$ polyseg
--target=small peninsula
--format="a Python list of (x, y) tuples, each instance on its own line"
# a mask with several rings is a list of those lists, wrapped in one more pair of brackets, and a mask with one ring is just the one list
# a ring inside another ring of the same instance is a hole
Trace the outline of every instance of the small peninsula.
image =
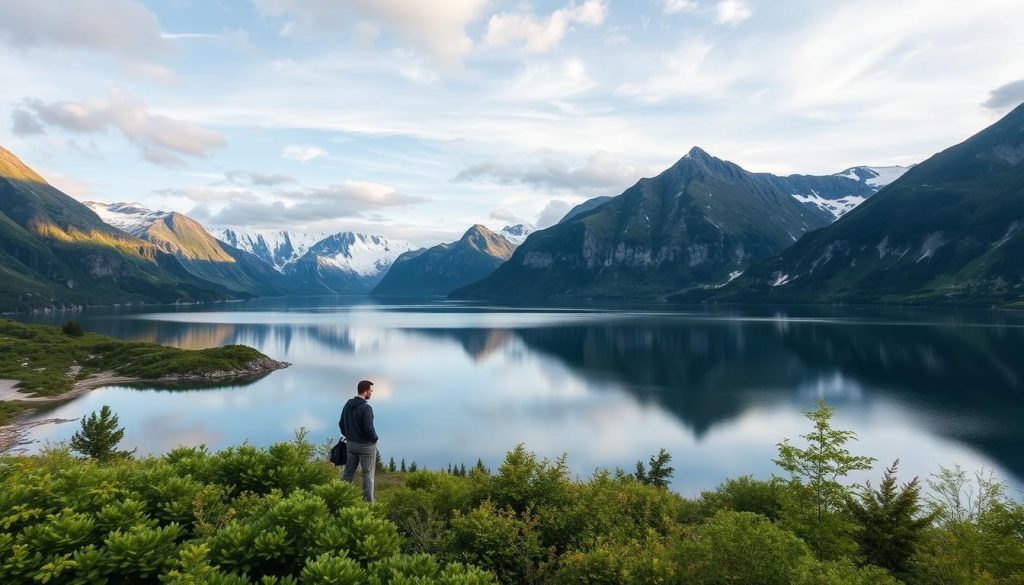
[[(45, 404), (66, 400), (103, 385), (142, 382), (165, 384), (200, 384), (232, 379), (258, 377), (286, 367), (291, 364), (275, 360), (248, 346), (234, 345), (198, 350), (188, 350), (145, 342), (119, 340), (108, 336), (85, 332), (74, 322), (61, 327), (31, 325), (5, 319), (0, 321), (0, 431), (11, 431), (15, 425), (6, 427), (16, 415)], [(12, 432), (0, 432), (0, 452), (4, 446)]]

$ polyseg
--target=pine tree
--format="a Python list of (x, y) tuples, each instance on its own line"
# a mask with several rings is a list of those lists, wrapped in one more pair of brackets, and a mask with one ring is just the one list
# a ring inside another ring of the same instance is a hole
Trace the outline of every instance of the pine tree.
[(384, 470), (386, 468), (379, 450), (376, 450), (375, 465), (375, 469), (380, 470)]
[(118, 425), (120, 419), (113, 413), (108, 405), (103, 405), (98, 415), (95, 411), (81, 420), (82, 428), (73, 435), (70, 443), (71, 449), (89, 458), (104, 461), (117, 457), (130, 456), (135, 451), (117, 451), (117, 445), (124, 437), (124, 428)]
[(488, 475), (490, 474), (490, 470), (485, 466), (481, 458), (479, 458), (474, 467), (474, 471), (476, 471)]
[(395, 458), (391, 457), (388, 464), (387, 469), (390, 472), (395, 472), (397, 468), (396, 469), (396, 464), (394, 459)]
[(931, 523), (935, 514), (923, 515), (920, 494), (921, 487), (917, 477), (898, 489), (896, 477), (898, 458), (885, 472), (881, 483), (876, 490), (867, 482), (856, 498), (850, 498), (849, 509), (861, 529), (855, 536), (866, 563), (886, 568), (901, 578), (908, 575), (912, 559), (925, 531)]
[(463, 477), (467, 477), (467, 470), (466, 466), (464, 464), (460, 464), (459, 475)]
[(417, 471), (417, 465), (415, 461), (413, 461), (410, 465), (408, 470), (409, 472), (413, 472)]
[(448, 463), (447, 468), (447, 473), (451, 475), (452, 473), (452, 467), (451, 463)]
[(647, 482), (647, 476), (643, 462), (639, 459), (636, 463), (635, 471), (633, 477), (639, 482), (646, 484)]

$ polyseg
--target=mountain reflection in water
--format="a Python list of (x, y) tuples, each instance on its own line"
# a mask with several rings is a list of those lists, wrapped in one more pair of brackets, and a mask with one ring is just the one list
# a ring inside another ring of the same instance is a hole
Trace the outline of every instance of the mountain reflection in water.
[[(49, 416), (79, 416), (104, 398), (118, 411), (143, 451), (162, 452), (177, 442), (223, 446), (242, 439), (265, 444), (291, 436), (284, 423), (306, 425), (322, 435), (331, 433), (346, 384), (365, 376), (383, 381), (377, 416), (390, 431), (385, 454), (433, 465), (483, 458), (496, 465), (504, 451), (520, 441), (549, 457), (567, 450), (578, 474), (587, 474), (595, 467), (628, 467), (664, 445), (676, 456), (677, 489), (693, 491), (739, 473), (770, 474), (775, 442), (807, 430), (800, 414), (822, 397), (838, 409), (838, 422), (861, 435), (856, 450), (882, 459), (902, 456), (906, 473), (927, 474), (941, 464), (991, 465), (1017, 485), (1024, 474), (1021, 388), (1024, 382), (1024, 320), (1015, 314), (835, 309), (702, 309), (698, 311), (509, 309), (444, 305), (284, 304), (279, 301), (162, 312), (86, 312), (77, 317), (89, 330), (189, 348), (243, 343), (296, 365), (246, 387), (188, 392), (147, 405), (144, 390), (109, 389), (60, 407)], [(40, 430), (39, 439), (66, 439), (71, 428)], [(148, 425), (146, 433), (132, 431), (131, 422)], [(34, 316), (59, 323), (61, 316)]]

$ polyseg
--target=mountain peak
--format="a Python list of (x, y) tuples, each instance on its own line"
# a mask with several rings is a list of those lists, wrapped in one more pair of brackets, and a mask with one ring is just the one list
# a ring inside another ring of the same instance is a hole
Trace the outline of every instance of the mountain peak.
[(693, 146), (683, 158), (707, 159), (711, 159), (715, 158), (706, 151), (698, 146)]

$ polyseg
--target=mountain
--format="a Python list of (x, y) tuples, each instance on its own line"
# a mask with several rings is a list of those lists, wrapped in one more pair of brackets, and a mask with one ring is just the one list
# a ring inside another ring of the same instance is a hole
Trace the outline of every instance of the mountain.
[(55, 188), (6, 149), (0, 148), (0, 311), (91, 304), (212, 300), (236, 296), (222, 287), (200, 279), (188, 272), (174, 256), (163, 252), (152, 244), (108, 225), (86, 206)]
[(307, 294), (360, 294), (369, 292), (384, 276), (394, 261), (402, 254), (413, 250), (410, 243), (398, 240), (390, 240), (384, 236), (342, 232), (324, 238), (309, 248), (301, 257), (285, 266), (284, 272), (295, 286), (299, 287)]
[(219, 284), (228, 289), (255, 295), (280, 295), (288, 291), (288, 284), (283, 276), (256, 256), (217, 240), (200, 224), (192, 218), (176, 212), (153, 211), (138, 203), (105, 203), (90, 201), (84, 203), (107, 223), (153, 244), (164, 252), (175, 256), (190, 273), (205, 280)]
[(862, 203), (881, 189), (904, 174), (911, 167), (895, 166), (878, 167), (860, 166), (850, 168), (836, 174), (823, 176), (807, 175), (791, 175), (784, 177), (779, 177), (766, 173), (761, 174), (768, 180), (772, 181), (782, 190), (790, 194), (800, 202), (828, 213), (836, 220), (840, 217)]
[(588, 200), (573, 207), (566, 214), (558, 223), (563, 223), (580, 214), (595, 208), (613, 199), (615, 197), (607, 196), (599, 196)]
[(405, 253), (397, 258), (381, 281), (373, 290), (373, 294), (382, 295), (424, 296), (445, 295), (460, 287), (477, 281), (487, 276), (511, 256), (516, 246), (501, 234), (497, 234), (482, 225), (473, 225), (458, 241)]
[(515, 246), (522, 244), (530, 234), (537, 230), (533, 225), (521, 223), (517, 224), (504, 226), (499, 233), (509, 242)]
[(779, 255), (753, 267), (729, 285), (711, 295), (716, 300), (847, 303), (942, 304), (960, 303), (982, 305), (1024, 303), (1024, 104), (993, 125), (961, 143), (935, 155), (914, 167), (859, 207), (825, 229), (809, 234)]
[(747, 267), (751, 262), (773, 256), (808, 231), (827, 225), (831, 220), (824, 212), (808, 208), (767, 179), (695, 148), (658, 177), (643, 179), (617, 197), (554, 226), (534, 233), (508, 260), (487, 278), (451, 293), (456, 298), (642, 297), (659, 295), (696, 286), (723, 284)]
[(219, 240), (241, 250), (251, 253), (280, 272), (289, 264), (300, 258), (314, 245), (325, 238), (328, 234), (320, 233), (298, 232), (286, 230), (248, 231), (238, 231), (230, 229), (215, 229), (210, 232)]

